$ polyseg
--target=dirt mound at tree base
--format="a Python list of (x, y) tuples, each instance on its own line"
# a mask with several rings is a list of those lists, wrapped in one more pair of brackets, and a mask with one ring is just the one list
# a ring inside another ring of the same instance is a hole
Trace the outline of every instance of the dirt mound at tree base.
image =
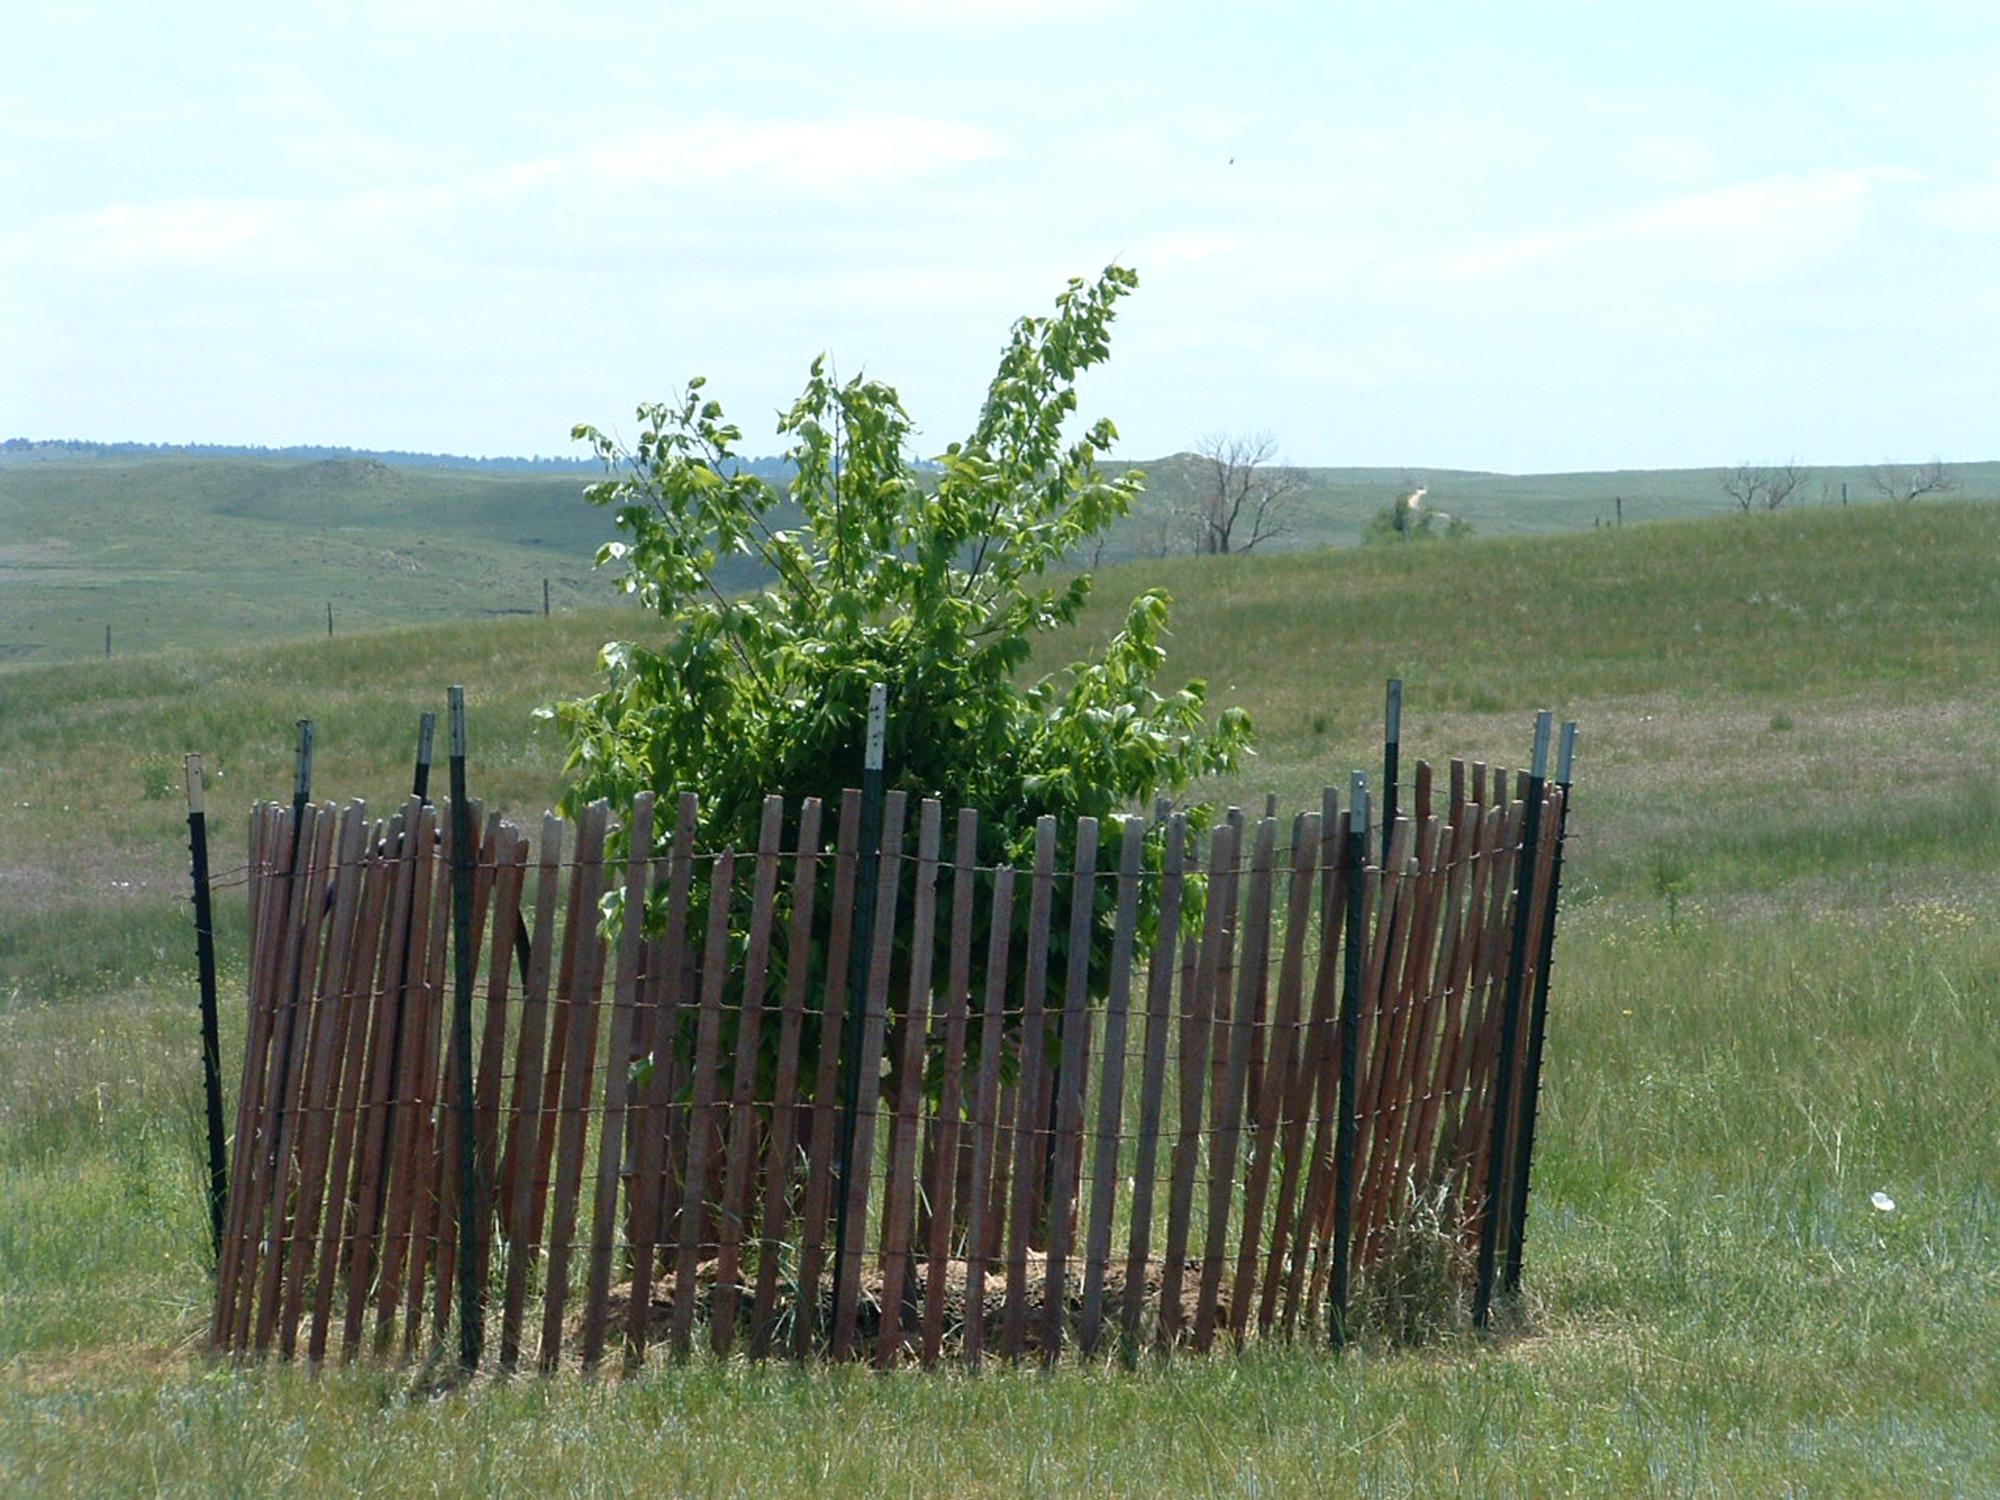
[[(878, 1256), (870, 1255), (862, 1272), (856, 1312), (856, 1353), (872, 1359), (882, 1326), (883, 1279)], [(968, 1261), (946, 1261), (942, 1353), (952, 1359), (962, 1351), (967, 1317)], [(928, 1293), (929, 1262), (914, 1259), (906, 1276), (899, 1336), (904, 1359), (920, 1355), (923, 1314)], [(1025, 1266), (1023, 1354), (1039, 1355), (1044, 1344), (1046, 1256), (1031, 1252)], [(1007, 1266), (988, 1266), (981, 1300), (982, 1346), (987, 1357), (999, 1357), (1004, 1349)], [(1123, 1262), (1105, 1268), (1100, 1349), (1115, 1349), (1121, 1336), (1128, 1279)], [(656, 1280), (647, 1321), (648, 1350), (670, 1345), (674, 1312), (671, 1272)], [(1145, 1267), (1139, 1335), (1142, 1346), (1157, 1341), (1165, 1263), (1151, 1260)], [(694, 1311), (698, 1342), (710, 1342), (718, 1262), (708, 1259), (697, 1268)], [(1065, 1277), (1064, 1346), (1076, 1349), (1082, 1313), (1083, 1267), (1072, 1258)], [(1191, 1335), (1198, 1314), (1202, 1263), (1190, 1259), (1183, 1264), (1179, 1299), (1181, 1329)], [(771, 1339), (773, 1354), (789, 1354), (795, 1336), (790, 1309), (797, 1305), (790, 1284), (781, 1282), (776, 1300), (780, 1315)], [(612, 1350), (621, 1343), (632, 1293), (629, 1281), (610, 1291), (606, 1345)], [(736, 1349), (747, 1349), (751, 1335), (756, 1283), (753, 1274), (739, 1283)], [(833, 1320), (832, 1267), (829, 1261), (818, 1297), (819, 1342), (823, 1345)], [(1221, 1280), (1216, 1318), (1219, 1337), (1224, 1338), (1233, 1279), (1226, 1271)], [(581, 1343), (583, 1316), (579, 1309), (568, 1318), (567, 1341)]]

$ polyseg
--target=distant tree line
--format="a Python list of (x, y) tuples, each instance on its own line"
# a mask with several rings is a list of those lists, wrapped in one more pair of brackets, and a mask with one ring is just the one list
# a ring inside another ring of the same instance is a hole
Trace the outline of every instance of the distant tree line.
[[(1745, 462), (1721, 473), (1719, 483), (1724, 493), (1744, 513), (1778, 510), (1800, 492), (1810, 477), (1810, 471), (1789, 460), (1784, 464), (1762, 465)], [(1957, 476), (1938, 458), (1925, 463), (1910, 465), (1880, 464), (1866, 474), (1868, 485), (1886, 500), (1905, 503), (1927, 495), (1951, 493), (1957, 486)], [(1829, 498), (1828, 487), (1822, 484), (1822, 499)], [(1843, 504), (1847, 495), (1844, 481), (1840, 489)]]

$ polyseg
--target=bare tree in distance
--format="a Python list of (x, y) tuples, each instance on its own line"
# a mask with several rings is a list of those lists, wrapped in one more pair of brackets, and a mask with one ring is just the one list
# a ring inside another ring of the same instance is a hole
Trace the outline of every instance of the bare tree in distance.
[(1940, 459), (1935, 458), (1927, 463), (1918, 465), (1878, 465), (1869, 473), (1869, 482), (1876, 491), (1889, 500), (1908, 502), (1926, 494), (1945, 493), (1954, 488), (1954, 477)]
[(1185, 517), (1194, 551), (1199, 554), (1248, 553), (1258, 544), (1289, 533), (1292, 504), (1305, 479), (1300, 472), (1277, 462), (1278, 442), (1270, 433), (1261, 432), (1250, 435), (1210, 435), (1197, 444), (1198, 475), (1192, 508)]
[(1789, 461), (1783, 465), (1765, 466), (1742, 463), (1723, 473), (1720, 482), (1722, 489), (1746, 514), (1756, 510), (1774, 511), (1782, 507), (1809, 479), (1809, 471)]

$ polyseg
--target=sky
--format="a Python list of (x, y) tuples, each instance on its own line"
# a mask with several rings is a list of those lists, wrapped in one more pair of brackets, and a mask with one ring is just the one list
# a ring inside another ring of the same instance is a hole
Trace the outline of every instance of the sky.
[(1451, 3), (1365, 6), (874, 0), (845, 5), (360, 4), (20, 6), (0, 54), (0, 436), (344, 445), (486, 454), (569, 453), (579, 420), (630, 432), (633, 409), (701, 373), (760, 453), (817, 353), (897, 385), (930, 454), (969, 428), (1011, 322), (1113, 260), (1138, 270), (1106, 366), (1085, 380), (1082, 415), (1113, 418), (1127, 459), (1187, 449), (1209, 434), (1268, 431), (1294, 463), (1549, 470), (2000, 456), (2000, 6), (1980, 3)]

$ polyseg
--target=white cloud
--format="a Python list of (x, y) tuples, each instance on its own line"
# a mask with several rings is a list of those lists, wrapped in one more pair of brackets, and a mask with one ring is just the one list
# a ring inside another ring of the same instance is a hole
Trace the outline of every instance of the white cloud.
[(1873, 167), (1823, 170), (1767, 178), (1666, 197), (1619, 214), (1599, 224), (1536, 230), (1430, 257), (1429, 268), (1445, 279), (1491, 281), (1525, 271), (1610, 255), (1664, 259), (1676, 275), (1742, 284), (1780, 278), (1801, 264), (1827, 256), (1849, 243), (1884, 187), (1913, 180), (1909, 172)]
[(998, 157), (1006, 146), (994, 132), (949, 119), (898, 114), (860, 114), (813, 121), (752, 121), (715, 115), (688, 126), (598, 142), (566, 156), (503, 170), (493, 180), (505, 184), (529, 184), (577, 172), (610, 186), (651, 187), (728, 183), (752, 191), (848, 194), (866, 189), (901, 186), (943, 169)]
[(1979, 235), (2000, 234), (2000, 163), (1986, 177), (1939, 192), (1924, 205), (1925, 216), (1931, 223), (1948, 230)]

